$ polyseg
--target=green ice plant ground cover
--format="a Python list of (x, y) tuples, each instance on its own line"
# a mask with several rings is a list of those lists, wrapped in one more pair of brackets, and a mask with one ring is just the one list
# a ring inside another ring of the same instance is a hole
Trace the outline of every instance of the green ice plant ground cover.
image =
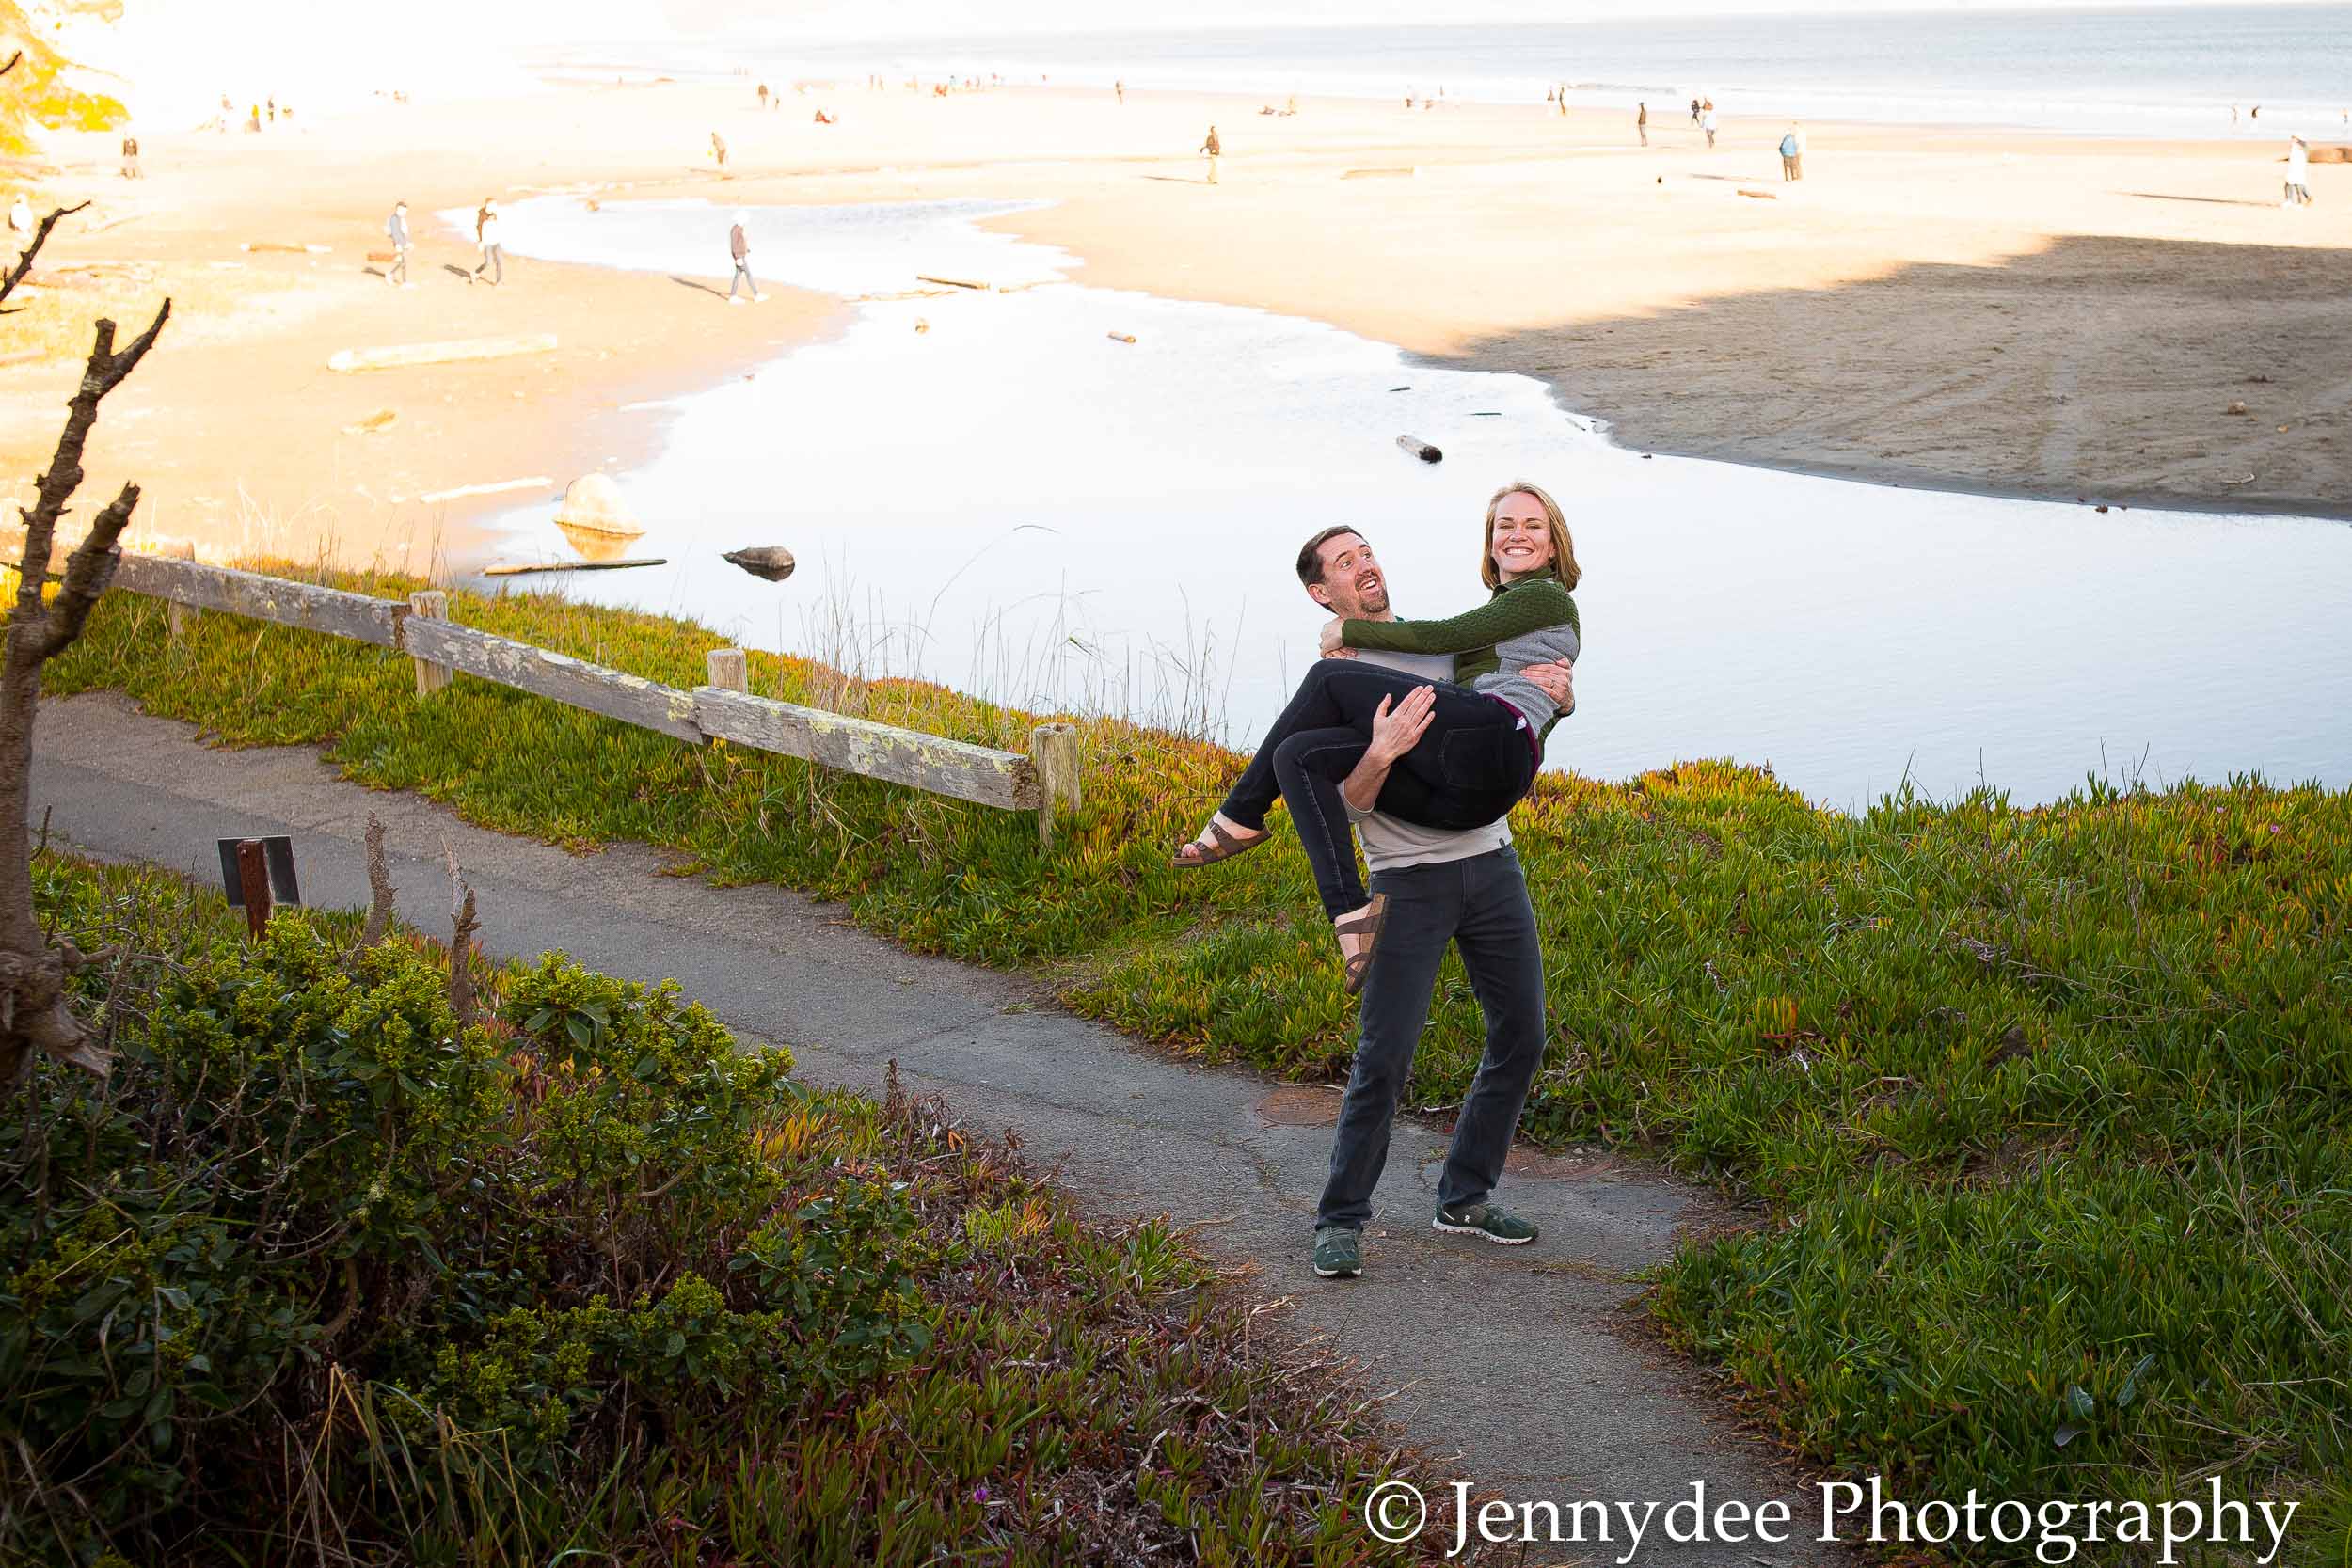
[[(1903, 795), (1855, 817), (1819, 811), (1757, 768), (1698, 761), (1614, 784), (1548, 773), (1513, 822), (1544, 934), (1554, 1040), (1523, 1124), (1529, 1138), (1639, 1147), (1755, 1201), (1755, 1225), (1687, 1243), (1653, 1282), (1659, 1322), (1693, 1354), (1727, 1367), (1797, 1452), (1834, 1472), (1879, 1471), (1909, 1497), (2185, 1497), (2218, 1469), (2233, 1492), (2299, 1499), (2295, 1549), (2336, 1561), (2352, 1544), (2352, 794), (2245, 779), (2156, 790), (2092, 782), (2063, 802), (2020, 809), (1991, 790), (1942, 804)], [(1050, 974), (1072, 1006), (1192, 1055), (1310, 1080), (1344, 1073), (1352, 1016), (1293, 840), (1202, 874), (1169, 869), (1166, 850), (1196, 829), (1240, 764), (1224, 747), (1120, 719), (1087, 718), (1087, 809), (1052, 853), (1038, 853), (1032, 822), (721, 745), (701, 751), (476, 681), (420, 704), (405, 657), (215, 615), (168, 646), (160, 605), (115, 594), (48, 679), (52, 691), (114, 687), (231, 745), (317, 742), (355, 779), (425, 793), (484, 824), (577, 847), (640, 839), (722, 880), (772, 880), (844, 902), (860, 922), (921, 950)], [(677, 685), (696, 685), (718, 635), (686, 622), (530, 596), (452, 595), (452, 618)], [(1016, 751), (1042, 718), (921, 683), (850, 680), (814, 659), (753, 654), (754, 690)], [(1481, 1044), (1474, 998), (1450, 965), (1408, 1093), (1417, 1105), (1459, 1097)], [(411, 582), (343, 577), (339, 584), (398, 597)]]

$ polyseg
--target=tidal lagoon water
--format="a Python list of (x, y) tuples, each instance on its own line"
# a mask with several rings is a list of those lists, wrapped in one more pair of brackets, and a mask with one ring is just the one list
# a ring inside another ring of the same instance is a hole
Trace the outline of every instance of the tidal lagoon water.
[[(1585, 572), (1579, 711), (1550, 739), (1549, 765), (1609, 779), (1702, 756), (1761, 764), (1821, 804), (1855, 810), (1908, 782), (1940, 799), (1989, 783), (2023, 803), (2059, 798), (2090, 777), (2352, 782), (2352, 527), (2323, 520), (2117, 510), (1872, 485), (1626, 451), (1530, 378), (1426, 367), (1391, 347), (1298, 318), (1080, 286), (1075, 259), (976, 226), (1005, 204), (913, 203), (753, 212), (754, 262), (763, 279), (857, 295), (912, 290), (918, 271), (1014, 288), (861, 304), (846, 330), (707, 393), (670, 403), (661, 454), (617, 478), (649, 530), (628, 553), (669, 557), (664, 568), (528, 579), (580, 598), (689, 615), (751, 646), (818, 654), (860, 673), (914, 675), (1031, 706), (1123, 711), (1249, 745), (1310, 661), (1322, 620), (1292, 573), (1299, 542), (1335, 521), (1359, 527), (1384, 561), (1400, 614), (1444, 615), (1483, 599), (1475, 569), (1485, 500), (1512, 478), (1534, 479), (1563, 499)], [(509, 250), (723, 282), (729, 211), (698, 203), (585, 204), (550, 197), (509, 213)], [(543, 499), (503, 515), (506, 560), (575, 558)], [(720, 551), (766, 543), (791, 548), (800, 570), (771, 584), (722, 562)], [(1393, 444), (1406, 432), (1440, 446), (1444, 462), (1424, 466)]]

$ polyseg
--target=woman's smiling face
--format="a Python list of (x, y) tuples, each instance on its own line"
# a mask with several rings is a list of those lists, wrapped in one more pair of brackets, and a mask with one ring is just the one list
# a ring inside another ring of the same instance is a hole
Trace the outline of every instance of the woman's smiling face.
[(1516, 491), (1502, 498), (1495, 509), (1488, 545), (1496, 567), (1502, 580), (1508, 582), (1551, 565), (1553, 551), (1548, 515), (1540, 499), (1524, 491)]

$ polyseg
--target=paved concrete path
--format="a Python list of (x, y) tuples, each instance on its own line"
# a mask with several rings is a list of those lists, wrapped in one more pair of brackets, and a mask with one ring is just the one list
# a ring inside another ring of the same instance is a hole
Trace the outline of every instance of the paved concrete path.
[[(1655, 1525), (1633, 1560), (1642, 1565), (1800, 1565), (1843, 1560), (1806, 1542), (1819, 1505), (1727, 1423), (1703, 1375), (1629, 1333), (1629, 1274), (1666, 1257), (1677, 1227), (1712, 1212), (1708, 1194), (1609, 1156), (1515, 1155), (1503, 1196), (1543, 1227), (1538, 1243), (1509, 1250), (1429, 1228), (1441, 1131), (1402, 1118), (1365, 1246), (1367, 1274), (1355, 1281), (1319, 1281), (1306, 1260), (1338, 1095), (1327, 1087), (1279, 1086), (1244, 1071), (1188, 1065), (1066, 1012), (1029, 979), (906, 953), (795, 893), (659, 876), (662, 856), (635, 845), (587, 857), (479, 829), (415, 795), (376, 792), (342, 779), (310, 748), (222, 752), (197, 745), (190, 726), (146, 716), (118, 695), (49, 700), (39, 720), (31, 821), (100, 858), (148, 861), (217, 881), (216, 837), (292, 833), (304, 899), (314, 906), (364, 906), (363, 831), (372, 811), (383, 821), (403, 916), (432, 932), (447, 924), (446, 844), (476, 889), (485, 951), (528, 957), (557, 947), (602, 972), (648, 982), (673, 976), (740, 1034), (792, 1046), (806, 1079), (875, 1090), (891, 1057), (912, 1088), (940, 1092), (977, 1124), (1017, 1131), (1030, 1158), (1059, 1172), (1090, 1210), (1113, 1217), (1168, 1212), (1222, 1263), (1250, 1266), (1256, 1291), (1294, 1299), (1294, 1324), (1361, 1362), (1414, 1443), (1515, 1502), (1675, 1502), (1704, 1481), (1709, 1500), (1787, 1498), (1795, 1519), (1790, 1544), (1660, 1544)], [(1531, 1561), (1613, 1563), (1629, 1549), (1621, 1528), (1615, 1544), (1538, 1547)]]

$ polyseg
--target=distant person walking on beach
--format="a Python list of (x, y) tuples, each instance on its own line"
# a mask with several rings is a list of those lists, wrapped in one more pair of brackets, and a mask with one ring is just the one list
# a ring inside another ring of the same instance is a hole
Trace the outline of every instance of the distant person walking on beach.
[(490, 283), (494, 286), (502, 283), (502, 250), (500, 238), (500, 218), (494, 198), (486, 198), (477, 212), (477, 239), (481, 253), (481, 261), (469, 277), (469, 283), (480, 278), (485, 270), (491, 272)]
[(726, 146), (721, 135), (715, 131), (710, 134), (711, 151), (719, 169), (723, 171), (726, 161)]
[(2302, 136), (2291, 136), (2286, 157), (2285, 184), (2281, 206), (2307, 206), (2312, 204), (2312, 198), (2308, 190), (2308, 150)]
[(766, 84), (763, 82), (757, 85), (756, 93), (759, 108), (763, 110), (767, 108), (770, 96), (770, 90)]
[(1690, 103), (1690, 118), (1694, 126), (1698, 124), (1700, 119), (1702, 107), (1700, 99), (1694, 97)]
[(1703, 107), (1700, 124), (1706, 135), (1708, 148), (1712, 150), (1716, 145), (1718, 122), (1713, 105), (1709, 101)]
[(1782, 163), (1784, 182), (1798, 180), (1798, 141), (1795, 130), (1792, 126), (1784, 135), (1779, 144), (1779, 151)]
[(1209, 128), (1204, 142), (1199, 150), (1207, 160), (1207, 170), (1206, 182), (1212, 184), (1218, 183), (1219, 161), (1221, 157), (1221, 142), (1216, 126), (1212, 124)]
[(396, 201), (385, 230), (393, 248), (393, 261), (387, 270), (386, 280), (389, 286), (401, 286), (407, 283), (408, 264), (412, 242), (407, 221), (405, 200)]
[(750, 249), (747, 237), (748, 211), (738, 211), (735, 214), (729, 241), (734, 271), (726, 300), (731, 306), (744, 303), (738, 293), (739, 286), (747, 289), (753, 302), (763, 302), (766, 296), (758, 288), (749, 267)]
[(1649, 146), (1647, 134), (1648, 116), (1645, 102), (1638, 106), (1637, 120), (1637, 133), (1641, 146), (1645, 147)]
[(1124, 96), (1123, 79), (1114, 81), (1114, 88), (1115, 96), (1119, 104), (1123, 105)]
[(21, 191), (16, 196), (9, 210), (8, 225), (11, 235), (21, 250), (29, 240), (35, 229), (34, 215), (25, 196)]
[(125, 136), (121, 144), (121, 176), (127, 179), (137, 179), (142, 177), (138, 142), (135, 137)]

